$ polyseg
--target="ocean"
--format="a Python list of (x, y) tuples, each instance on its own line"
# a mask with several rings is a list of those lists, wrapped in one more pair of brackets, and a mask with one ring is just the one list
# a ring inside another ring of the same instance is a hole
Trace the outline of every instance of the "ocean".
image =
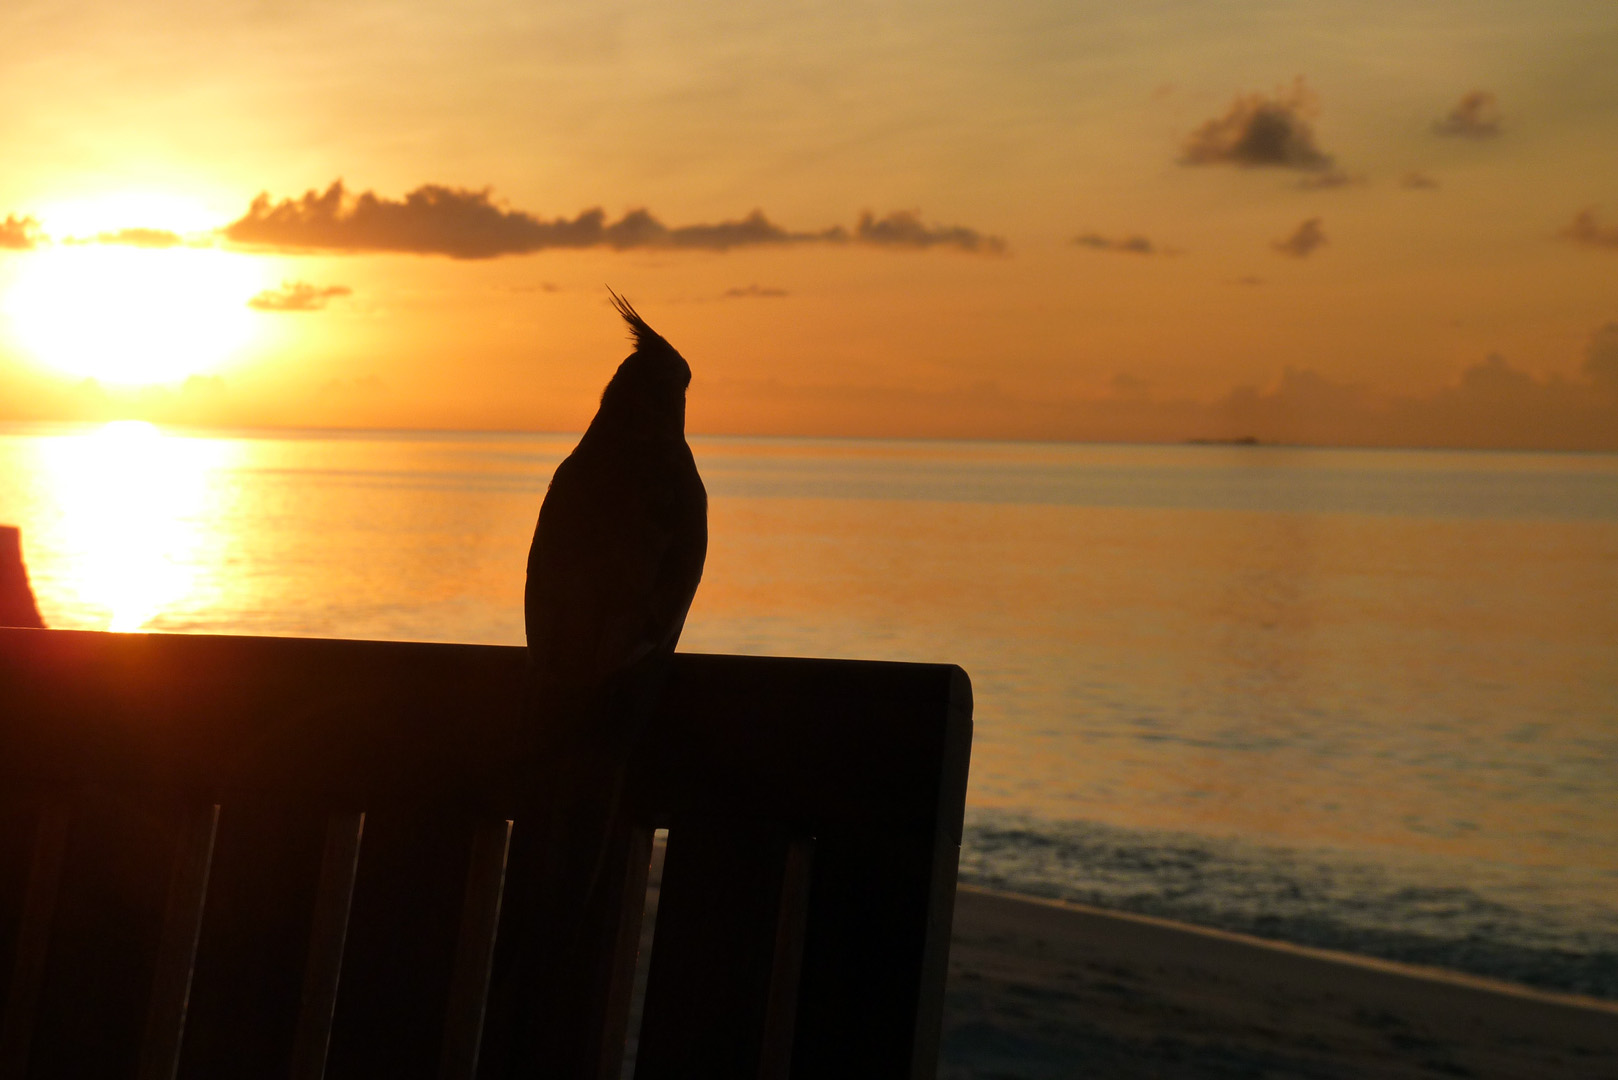
[[(684, 650), (955, 662), (972, 675), (977, 718), (962, 880), (1618, 999), (1618, 455), (1223, 447), (704, 438), (691, 440), (711, 496), (708, 568), (681, 642)], [(20, 525), (34, 587), (48, 623), (69, 628), (522, 643), (522, 575), (533, 520), (551, 472), (575, 437), (543, 434), (181, 431), (128, 422), (96, 427), (0, 426), (0, 522)]]

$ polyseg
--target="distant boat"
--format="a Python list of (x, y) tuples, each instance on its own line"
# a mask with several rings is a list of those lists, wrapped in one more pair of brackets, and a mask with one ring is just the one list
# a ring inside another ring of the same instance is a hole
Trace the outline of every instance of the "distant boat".
[(1197, 445), (1250, 446), (1269, 445), (1255, 436), (1248, 435), (1239, 437), (1227, 438), (1220, 438), (1198, 437), (1185, 440), (1186, 444)]

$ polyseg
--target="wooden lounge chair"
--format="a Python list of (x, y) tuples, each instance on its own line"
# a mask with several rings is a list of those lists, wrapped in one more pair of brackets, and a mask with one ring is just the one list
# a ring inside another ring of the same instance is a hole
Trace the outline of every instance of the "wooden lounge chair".
[(493, 781), (517, 754), (524, 650), (509, 647), (0, 629), (0, 1078), (203, 1078), (616, 1077), (620, 1074), (653, 829), (668, 828), (667, 854), (635, 1064), (637, 1078), (924, 1077), (934, 1074), (971, 734), (969, 680), (954, 666), (680, 654), (650, 746), (629, 782), (637, 821), (616, 843), (573, 969), (527, 970), (512, 943), (524, 934), (520, 882), (536, 856), (521, 805)]

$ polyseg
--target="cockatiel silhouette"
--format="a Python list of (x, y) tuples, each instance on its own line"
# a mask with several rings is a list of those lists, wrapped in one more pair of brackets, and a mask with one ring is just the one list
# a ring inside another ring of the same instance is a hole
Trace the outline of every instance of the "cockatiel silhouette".
[(629, 326), (635, 346), (605, 388), (599, 410), (575, 449), (557, 468), (541, 508), (527, 563), (525, 619), (531, 670), (536, 692), (565, 699), (630, 693), (648, 670), (664, 668), (680, 635), (703, 570), (707, 544), (706, 493), (684, 433), (686, 391), (692, 375), (685, 359), (614, 292), (613, 304)]
[[(505, 900), (514, 907), (492, 974), (506, 1015), (490, 1016), (491, 1036), (503, 1046), (491, 1076), (582, 1075), (578, 1027), (600, 974), (592, 969), (588, 942), (603, 914), (600, 885), (610, 853), (620, 852), (631, 808), (625, 806), (625, 777), (641, 743), (703, 571), (707, 545), (707, 496), (683, 431), (690, 369), (684, 358), (621, 297), (608, 291), (631, 332), (635, 347), (607, 384), (595, 417), (571, 454), (557, 467), (541, 507), (527, 563), (525, 617), (529, 662), (524, 749), (516, 758), (523, 809), (514, 836)], [(522, 970), (547, 972), (543, 980), (523, 979)]]
[(703, 571), (707, 546), (706, 493), (684, 433), (686, 391), (692, 375), (685, 359), (620, 296), (608, 291), (631, 332), (635, 347), (605, 387), (597, 413), (573, 452), (558, 466), (541, 507), (527, 563), (525, 618), (530, 667), (529, 703), (539, 726), (547, 793), (541, 793), (553, 819), (551, 867), (587, 900), (620, 813), (625, 771), (655, 703)]

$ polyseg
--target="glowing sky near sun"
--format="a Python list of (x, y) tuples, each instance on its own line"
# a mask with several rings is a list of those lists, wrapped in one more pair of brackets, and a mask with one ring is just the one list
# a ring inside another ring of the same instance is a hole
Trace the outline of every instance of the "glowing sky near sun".
[(601, 285), (622, 290), (694, 363), (691, 426), (707, 431), (1137, 439), (1256, 436), (1310, 441), (1618, 447), (1618, 6), (1601, 2), (1341, 2), (896, 4), (470, 3), (72, 3), (12, 0), (0, 12), (0, 135), (13, 150), (0, 180), (0, 419), (137, 419), (197, 423), (577, 429), (625, 346)]

